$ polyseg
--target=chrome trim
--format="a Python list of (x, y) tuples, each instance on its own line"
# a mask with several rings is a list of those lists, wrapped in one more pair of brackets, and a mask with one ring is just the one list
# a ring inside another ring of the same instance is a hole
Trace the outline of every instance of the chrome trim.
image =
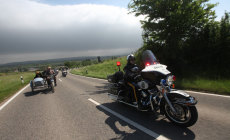
[(152, 112), (154, 110), (152, 102), (152, 95), (150, 95), (150, 101)]
[(193, 106), (197, 104), (197, 99), (196, 101), (194, 97), (189, 97), (190, 100), (189, 101), (183, 100), (177, 100), (174, 102), (172, 103), (175, 103), (185, 105)]
[(138, 105), (133, 105), (123, 101), (119, 100), (118, 101), (120, 102), (133, 107), (138, 108)]
[(175, 113), (176, 115), (176, 110), (175, 109), (172, 105), (167, 96), (165, 92), (163, 95), (166, 101), (170, 107), (174, 114)]

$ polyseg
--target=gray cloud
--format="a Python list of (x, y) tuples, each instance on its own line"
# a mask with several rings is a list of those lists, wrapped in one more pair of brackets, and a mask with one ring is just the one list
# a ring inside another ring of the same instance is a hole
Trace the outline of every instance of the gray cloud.
[(56, 6), (52, 6), (28, 0), (9, 0), (5, 1), (1, 1), (0, 9), (5, 12), (0, 12), (0, 63), (5, 63), (14, 61), (18, 61), (55, 58), (66, 57), (89, 55), (114, 55), (114, 53), (127, 53), (135, 50), (141, 46), (141, 26), (139, 22), (139, 19), (128, 13), (126, 9), (118, 7), (102, 5), (92, 5), (88, 4), (80, 5)]

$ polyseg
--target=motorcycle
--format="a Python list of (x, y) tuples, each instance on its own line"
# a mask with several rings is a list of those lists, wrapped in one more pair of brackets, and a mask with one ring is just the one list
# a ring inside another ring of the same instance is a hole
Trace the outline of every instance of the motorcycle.
[[(189, 127), (193, 125), (197, 122), (198, 116), (198, 112), (196, 108), (197, 100), (182, 90), (178, 90), (174, 89), (174, 83), (176, 78), (171, 72), (167, 70), (167, 66), (159, 63), (156, 58), (154, 54), (149, 50), (143, 51), (142, 58), (143, 62), (146, 67), (139, 72), (137, 67), (135, 67), (131, 70), (138, 73), (137, 74), (134, 79), (135, 79), (138, 87), (135, 92), (129, 88), (124, 80), (123, 72), (120, 71), (108, 76), (109, 86), (108, 94), (110, 98), (114, 100), (128, 105), (134, 107), (138, 109), (140, 104), (145, 111), (160, 112), (160, 114), (164, 115), (172, 122), (177, 125), (185, 127)], [(138, 93), (139, 95), (139, 104), (135, 104), (135, 102), (131, 102), (127, 99), (127, 95), (131, 95), (129, 94), (134, 94), (136, 99)], [(119, 66), (121, 64), (118, 62)]]
[(34, 79), (35, 80), (31, 80), (30, 83), (31, 91), (34, 92), (36, 88), (37, 89), (40, 89), (47, 88), (47, 87), (51, 89), (52, 93), (54, 93), (54, 82), (53, 75), (49, 76), (46, 76), (46, 78), (39, 77)]
[(48, 88), (50, 88), (53, 94), (55, 92), (54, 85), (55, 87), (54, 80), (54, 76), (56, 75), (51, 74), (53, 75), (48, 75), (44, 77), (46, 77), (46, 81), (48, 86)]
[(65, 77), (67, 76), (67, 71), (62, 71), (62, 76)]

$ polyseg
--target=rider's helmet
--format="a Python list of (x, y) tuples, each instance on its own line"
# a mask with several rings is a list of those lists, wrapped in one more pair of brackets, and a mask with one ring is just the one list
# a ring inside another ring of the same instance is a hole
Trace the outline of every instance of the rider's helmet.
[(135, 58), (133, 54), (129, 54), (127, 57), (127, 62), (130, 63), (130, 61), (135, 61)]
[(41, 72), (37, 71), (34, 73), (38, 74)]

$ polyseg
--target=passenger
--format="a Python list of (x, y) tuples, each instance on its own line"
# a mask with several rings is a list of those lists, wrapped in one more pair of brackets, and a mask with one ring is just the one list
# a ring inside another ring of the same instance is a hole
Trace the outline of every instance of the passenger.
[(41, 75), (40, 71), (36, 71), (35, 74), (34, 80), (36, 78), (40, 78), (38, 77), (43, 78), (42, 73)]

